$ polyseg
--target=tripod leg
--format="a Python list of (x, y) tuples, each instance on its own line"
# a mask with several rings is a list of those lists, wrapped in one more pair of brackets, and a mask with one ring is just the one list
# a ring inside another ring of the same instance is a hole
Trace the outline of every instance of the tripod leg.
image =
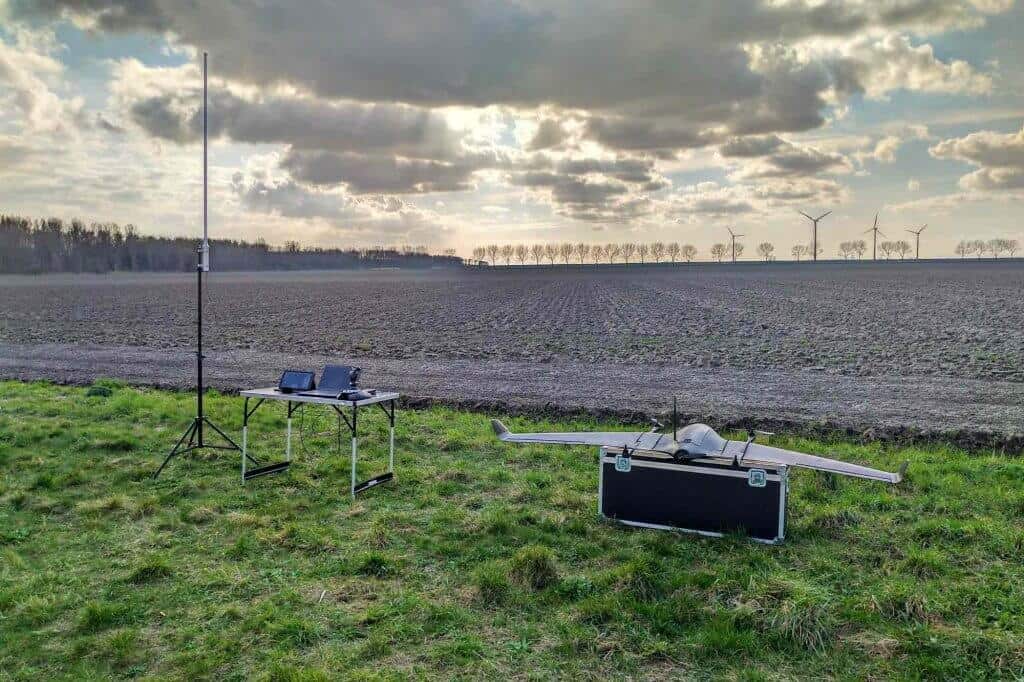
[(167, 464), (178, 452), (183, 442), (188, 438), (190, 445), (197, 429), (197, 422), (193, 421), (174, 447), (166, 457), (158, 469), (153, 475), (154, 480), (158, 477)]
[[(203, 421), (208, 425), (228, 443), (234, 448), (241, 451), (243, 449), (238, 445), (218, 427), (211, 421), (204, 416)], [(258, 464), (258, 461), (246, 453), (247, 459), (254, 464)]]

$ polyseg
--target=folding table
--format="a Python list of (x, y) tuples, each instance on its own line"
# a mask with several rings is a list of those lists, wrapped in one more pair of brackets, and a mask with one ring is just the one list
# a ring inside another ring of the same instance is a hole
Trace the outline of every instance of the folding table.
[[(292, 416), (301, 404), (308, 403), (330, 406), (344, 420), (351, 433), (351, 498), (355, 498), (356, 494), (394, 478), (395, 429), (395, 417), (397, 404), (400, 394), (395, 392), (379, 392), (368, 398), (356, 401), (303, 395), (296, 393), (283, 393), (274, 387), (243, 390), (239, 394), (245, 398), (243, 409), (242, 450), (241, 466), (243, 483), (251, 478), (279, 472), (288, 468), (291, 463), (291, 448)], [(287, 402), (286, 447), (284, 461), (253, 468), (247, 468), (248, 421), (266, 400)], [(387, 415), (389, 423), (389, 460), (387, 472), (358, 483), (356, 469), (358, 454), (358, 417), (360, 408), (376, 405)], [(250, 410), (250, 399), (257, 400)], [(346, 407), (351, 415), (346, 414)]]

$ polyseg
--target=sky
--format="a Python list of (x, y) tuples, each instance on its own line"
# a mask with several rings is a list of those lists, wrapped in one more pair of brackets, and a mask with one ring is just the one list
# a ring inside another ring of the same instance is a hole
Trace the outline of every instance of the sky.
[(1024, 238), (1024, 40), (1024, 9), (1010, 0), (723, 0), (717, 2), (440, 0), (180, 3), (175, 0), (0, 0), (0, 213), (133, 224), (144, 234), (197, 236), (201, 230), (202, 51), (209, 51), (210, 229), (214, 237), (345, 247), (411, 244), (469, 255), (474, 247), (492, 243), (676, 241), (695, 245), (706, 259), (711, 245), (739, 231), (750, 258), (759, 242), (772, 242), (781, 256), (810, 239), (810, 223), (799, 214), (832, 212), (819, 227), (819, 244), (832, 256), (841, 242), (864, 237), (876, 214), (886, 238), (914, 240), (905, 230), (928, 225), (921, 239), (921, 257), (950, 255), (960, 239)]

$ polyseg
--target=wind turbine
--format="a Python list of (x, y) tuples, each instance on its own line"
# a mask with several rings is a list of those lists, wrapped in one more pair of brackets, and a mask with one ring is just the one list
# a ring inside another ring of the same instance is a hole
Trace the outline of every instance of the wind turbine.
[(927, 224), (923, 224), (918, 230), (907, 229), (906, 231), (910, 233), (915, 235), (915, 260), (919, 260), (919, 254), (920, 236), (927, 226)]
[(866, 231), (864, 233), (873, 232), (873, 255), (872, 259), (877, 261), (877, 237), (880, 233), (884, 238), (885, 237), (884, 233), (881, 233), (879, 229), (877, 224), (878, 220), (878, 214), (876, 213), (873, 227)]
[(726, 229), (730, 232), (731, 240), (732, 262), (736, 262), (736, 237), (746, 236), (742, 234), (735, 234), (730, 227)]
[(818, 222), (831, 213), (832, 211), (830, 210), (816, 218), (814, 218), (807, 214), (800, 211), (801, 214), (813, 223), (812, 254), (814, 260), (816, 261), (818, 252), (817, 243), (817, 238)]

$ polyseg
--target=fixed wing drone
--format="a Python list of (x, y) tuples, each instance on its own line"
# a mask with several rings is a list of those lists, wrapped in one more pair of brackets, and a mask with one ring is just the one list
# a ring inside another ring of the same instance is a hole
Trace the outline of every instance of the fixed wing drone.
[(491, 424), (498, 438), (505, 442), (586, 445), (622, 450), (623, 454), (636, 453), (667, 457), (676, 462), (701, 459), (746, 466), (771, 465), (799, 467), (841, 475), (896, 484), (901, 481), (909, 464), (905, 461), (897, 472), (889, 472), (827, 458), (782, 449), (754, 442), (756, 437), (753, 433), (745, 440), (726, 440), (707, 425), (698, 423), (688, 425), (678, 429), (673, 428), (671, 433), (658, 433), (659, 424), (655, 421), (655, 428), (647, 432), (610, 432), (512, 433), (498, 420), (492, 420)]

